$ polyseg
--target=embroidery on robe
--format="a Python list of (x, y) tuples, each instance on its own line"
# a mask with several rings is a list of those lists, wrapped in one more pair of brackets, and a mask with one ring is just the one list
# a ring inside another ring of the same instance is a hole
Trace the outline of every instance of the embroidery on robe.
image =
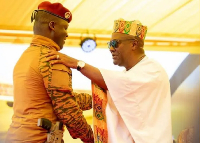
[(106, 91), (101, 88), (97, 85), (93, 83), (92, 84), (93, 105), (93, 115), (94, 133), (94, 137), (95, 143), (107, 143), (108, 141), (108, 136), (106, 120), (106, 114), (107, 96)]

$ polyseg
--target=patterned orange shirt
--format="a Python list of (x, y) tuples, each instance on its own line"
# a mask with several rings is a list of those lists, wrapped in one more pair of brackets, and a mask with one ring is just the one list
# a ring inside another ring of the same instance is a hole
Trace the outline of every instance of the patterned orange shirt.
[(88, 143), (94, 143), (92, 128), (87, 123), (86, 119), (84, 118), (82, 110), (87, 110), (92, 108), (92, 97), (87, 94), (81, 94), (73, 93), (72, 84), (72, 73), (71, 69), (61, 64), (52, 65), (48, 62), (44, 62), (44, 58), (42, 56), (47, 53), (49, 49), (59, 51), (60, 49), (58, 45), (50, 39), (39, 35), (34, 35), (31, 43), (30, 47), (26, 49), (20, 58), (15, 66), (13, 74), (14, 94), (14, 114), (12, 118), (12, 122), (8, 131), (6, 141), (8, 143), (13, 143), (34, 142), (44, 142), (47, 138), (47, 131), (42, 128), (37, 126), (37, 122), (39, 118), (47, 118), (54, 123), (59, 120), (66, 126), (70, 134), (74, 138), (80, 138), (83, 142)]

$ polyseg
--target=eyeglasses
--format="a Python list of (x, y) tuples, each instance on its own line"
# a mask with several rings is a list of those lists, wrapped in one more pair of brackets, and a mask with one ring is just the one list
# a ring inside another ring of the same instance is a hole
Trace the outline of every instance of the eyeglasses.
[(107, 43), (108, 45), (109, 50), (111, 47), (112, 46), (115, 50), (117, 48), (122, 41), (132, 40), (136, 40), (134, 39), (129, 39), (119, 40), (113, 39), (115, 40), (111, 40), (111, 41)]

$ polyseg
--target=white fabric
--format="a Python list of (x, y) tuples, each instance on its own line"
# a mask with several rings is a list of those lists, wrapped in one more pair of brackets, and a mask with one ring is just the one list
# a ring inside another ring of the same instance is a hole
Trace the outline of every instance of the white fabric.
[(169, 80), (167, 75), (164, 69), (158, 63), (151, 59), (146, 57), (132, 68), (128, 71), (122, 72), (115, 71), (111, 71), (100, 69), (102, 75), (105, 81), (109, 91), (108, 98), (108, 104), (106, 110), (108, 133), (109, 143), (135, 143), (155, 143), (172, 143), (171, 113), (171, 100)]
[(120, 115), (113, 102), (110, 96), (109, 92), (106, 94), (108, 95), (107, 100), (108, 98), (108, 102), (106, 110), (107, 121), (108, 137), (108, 143), (134, 143), (134, 141), (129, 131)]

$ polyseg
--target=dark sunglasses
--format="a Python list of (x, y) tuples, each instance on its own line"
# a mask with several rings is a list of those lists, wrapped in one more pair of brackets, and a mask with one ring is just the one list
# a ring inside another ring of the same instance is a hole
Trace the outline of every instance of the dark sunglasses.
[(113, 39), (115, 40), (111, 40), (111, 41), (107, 43), (108, 45), (109, 50), (112, 46), (115, 50), (117, 48), (119, 44), (123, 41), (132, 40), (136, 40), (134, 39), (129, 39), (119, 40)]

